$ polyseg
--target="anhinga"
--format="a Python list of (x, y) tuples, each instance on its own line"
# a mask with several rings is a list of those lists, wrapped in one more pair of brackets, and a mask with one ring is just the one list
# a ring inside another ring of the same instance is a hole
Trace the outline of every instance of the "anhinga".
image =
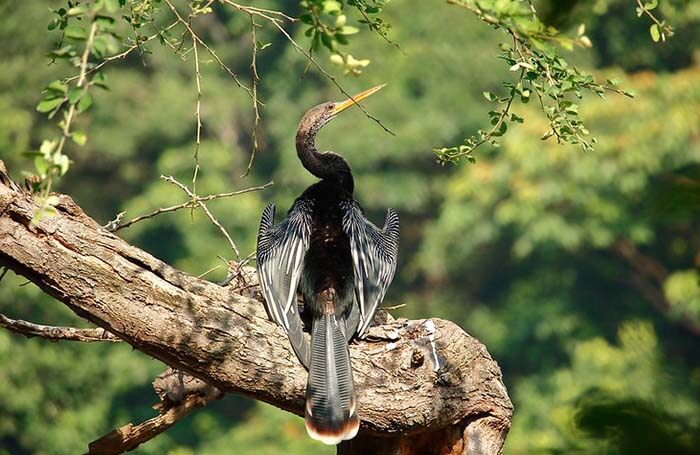
[[(272, 203), (264, 210), (258, 237), (257, 263), (268, 316), (286, 331), (296, 355), (308, 370), (305, 415), (306, 427), (310, 436), (327, 444), (335, 444), (354, 437), (360, 429), (348, 345), (353, 336), (362, 337), (367, 331), (393, 277), (397, 262), (399, 234), (398, 216), (392, 209), (388, 211), (383, 229), (379, 229), (365, 217), (361, 207), (353, 198), (354, 183), (349, 164), (335, 152), (319, 152), (314, 144), (317, 132), (340, 112), (378, 91), (382, 86), (377, 86), (342, 102), (328, 102), (312, 108), (301, 118), (296, 137), (297, 154), (303, 166), (321, 180), (307, 188), (296, 200), (283, 221), (273, 227), (275, 207)], [(296, 300), (297, 288), (304, 297), (304, 315), (311, 314), (311, 340), (309, 345), (302, 331), (302, 322)]]

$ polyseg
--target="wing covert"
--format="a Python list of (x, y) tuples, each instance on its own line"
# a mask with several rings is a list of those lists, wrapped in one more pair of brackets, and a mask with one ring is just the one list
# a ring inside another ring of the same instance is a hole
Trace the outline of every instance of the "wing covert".
[(388, 210), (383, 229), (380, 229), (365, 217), (361, 208), (355, 201), (350, 201), (343, 208), (343, 228), (350, 239), (351, 251), (355, 275), (355, 301), (359, 308), (359, 320), (356, 332), (358, 336), (362, 337), (369, 327), (379, 306), (382, 301), (395, 273), (397, 263), (399, 240), (399, 221), (397, 213), (392, 209)]

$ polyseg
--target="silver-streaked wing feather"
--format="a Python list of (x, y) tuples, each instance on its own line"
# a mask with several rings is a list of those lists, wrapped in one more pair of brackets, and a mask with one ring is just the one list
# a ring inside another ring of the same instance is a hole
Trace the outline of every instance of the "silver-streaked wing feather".
[(395, 273), (398, 257), (399, 235), (399, 221), (397, 213), (393, 209), (388, 209), (383, 230), (377, 227), (365, 217), (361, 208), (355, 201), (349, 201), (343, 205), (343, 229), (350, 239), (351, 252), (355, 275), (355, 301), (359, 309), (359, 319), (356, 332), (358, 336), (363, 337), (369, 327), (379, 306), (382, 301)]
[(311, 231), (311, 208), (309, 203), (298, 199), (290, 209), (287, 218), (274, 227), (275, 204), (269, 204), (263, 212), (258, 238), (257, 251), (257, 266), (266, 309), (270, 318), (284, 329), (288, 335), (293, 348), (302, 363), (308, 367), (310, 355), (309, 345), (303, 334), (301, 320), (296, 301), (296, 292), (302, 273), (304, 258), (309, 247)]

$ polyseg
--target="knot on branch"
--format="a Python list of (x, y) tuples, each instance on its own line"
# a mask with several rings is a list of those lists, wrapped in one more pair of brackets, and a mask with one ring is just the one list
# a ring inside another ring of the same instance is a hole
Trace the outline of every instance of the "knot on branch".
[(161, 400), (159, 404), (154, 405), (154, 409), (161, 411), (166, 410), (183, 403), (188, 396), (197, 395), (208, 401), (223, 394), (215, 387), (182, 371), (169, 368), (158, 376), (152, 383), (154, 390)]

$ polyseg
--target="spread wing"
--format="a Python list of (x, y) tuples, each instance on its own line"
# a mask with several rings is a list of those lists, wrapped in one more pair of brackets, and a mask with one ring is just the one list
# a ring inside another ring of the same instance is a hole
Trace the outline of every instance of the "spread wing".
[(397, 213), (393, 209), (388, 210), (383, 230), (377, 227), (365, 217), (361, 208), (355, 201), (348, 201), (343, 207), (343, 229), (350, 239), (351, 251), (354, 266), (355, 300), (359, 309), (359, 319), (356, 332), (358, 336), (362, 337), (368, 329), (381, 302), (394, 276), (397, 263), (399, 238), (399, 222)]
[(284, 220), (274, 227), (275, 204), (269, 204), (263, 212), (258, 236), (257, 253), (257, 265), (266, 309), (270, 318), (282, 327), (288, 335), (293, 348), (302, 363), (308, 367), (310, 355), (309, 346), (302, 332), (302, 324), (296, 301), (296, 292), (302, 272), (304, 258), (309, 246), (311, 230), (311, 208), (308, 203), (302, 200), (297, 200)]

